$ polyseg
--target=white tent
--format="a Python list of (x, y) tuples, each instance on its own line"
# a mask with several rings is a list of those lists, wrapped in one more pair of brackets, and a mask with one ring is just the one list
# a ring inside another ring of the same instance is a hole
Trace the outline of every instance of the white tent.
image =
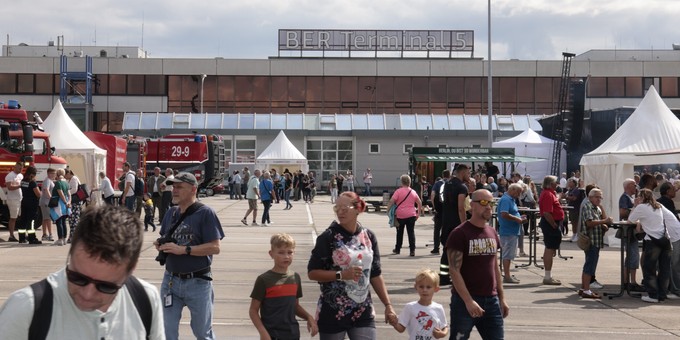
[(81, 131), (70, 118), (58, 99), (53, 109), (43, 124), (45, 131), (50, 134), (51, 145), (56, 148), (56, 154), (64, 158), (67, 162), (68, 167), (73, 171), (82, 183), (87, 183), (90, 189), (98, 185), (98, 173), (101, 171), (106, 171), (106, 150), (99, 148), (86, 136)]
[[(506, 148), (514, 148), (516, 156), (543, 158), (545, 160), (530, 162), (522, 162), (515, 165), (515, 170), (521, 174), (531, 176), (535, 181), (540, 180), (551, 172), (551, 166), (553, 149), (555, 141), (546, 137), (540, 135), (531, 129), (528, 129), (518, 135), (509, 139), (492, 143), (493, 147)], [(560, 169), (566, 170), (566, 152), (562, 150), (560, 160)]]
[(677, 152), (680, 147), (680, 122), (666, 105), (652, 85), (637, 108), (619, 129), (614, 132), (611, 137), (593, 151), (583, 156), (580, 162), (585, 183), (595, 183), (603, 190), (605, 198), (602, 203), (604, 209), (611, 217), (618, 218), (618, 200), (623, 192), (623, 180), (633, 177), (633, 167), (637, 165), (647, 165), (677, 163), (679, 158)]
[(290, 171), (301, 170), (305, 173), (308, 171), (308, 163), (306, 157), (292, 144), (283, 131), (281, 131), (278, 135), (271, 143), (257, 158), (255, 164), (256, 169), (266, 170), (265, 169), (275, 168), (282, 174), (282, 168), (289, 168)]

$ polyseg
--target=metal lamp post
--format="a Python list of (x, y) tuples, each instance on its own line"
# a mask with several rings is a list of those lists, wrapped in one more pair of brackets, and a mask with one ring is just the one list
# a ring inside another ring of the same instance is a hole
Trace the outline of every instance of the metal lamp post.
[(204, 100), (204, 81), (207, 76), (206, 74), (202, 74), (201, 77), (201, 84), (200, 103), (200, 113), (204, 113), (204, 108), (203, 104)]
[(491, 46), (491, 0), (488, 0), (488, 74), (487, 87), (488, 97), (487, 101), (488, 111), (488, 139), (489, 147), (492, 147), (493, 138), (492, 121), (492, 105), (493, 101), (492, 92), (492, 69)]

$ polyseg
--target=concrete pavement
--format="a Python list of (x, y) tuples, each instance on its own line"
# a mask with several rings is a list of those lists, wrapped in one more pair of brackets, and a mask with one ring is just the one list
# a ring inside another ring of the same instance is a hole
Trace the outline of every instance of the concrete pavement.
[[(584, 257), (583, 253), (565, 237), (561, 255), (574, 256), (571, 260), (554, 260), (553, 276), (562, 281), (562, 286), (545, 286), (541, 284), (543, 269), (533, 266), (513, 270), (513, 274), (522, 281), (517, 285), (505, 285), (506, 298), (511, 308), (509, 317), (505, 319), (506, 339), (603, 339), (674, 338), (680, 336), (680, 325), (677, 321), (680, 301), (667, 301), (654, 305), (626, 296), (614, 299), (592, 300), (580, 299), (577, 294)], [(292, 269), (300, 273), (303, 279), (303, 297), (300, 304), (310, 313), (314, 313), (319, 292), (317, 283), (306, 279), (306, 266), (316, 235), (327, 227), (334, 217), (328, 196), (319, 196), (313, 204), (294, 202), (292, 210), (283, 210), (284, 204), (274, 204), (271, 213), (272, 225), (268, 227), (244, 226), (240, 221), (247, 208), (247, 201), (230, 200), (224, 195), (201, 199), (215, 209), (222, 223), (226, 236), (221, 245), (221, 254), (215, 256), (213, 268), (215, 293), (214, 328), (219, 339), (258, 339), (257, 333), (248, 317), (249, 295), (256, 276), (272, 267), (272, 262), (267, 253), (271, 234), (281, 232), (290, 233), (297, 241), (296, 257)], [(437, 270), (439, 257), (430, 254), (431, 248), (424, 247), (432, 238), (432, 223), (430, 214), (419, 219), (416, 226), (417, 249), (415, 257), (409, 257), (405, 251), (400, 255), (390, 255), (394, 242), (394, 229), (388, 228), (385, 212), (360, 214), (359, 221), (376, 233), (382, 255), (383, 273), (395, 310), (400, 313), (404, 304), (417, 298), (413, 286), (415, 273), (424, 266)], [(68, 247), (32, 246), (6, 242), (0, 244), (4, 275), (0, 279), (0, 303), (4, 301), (11, 292), (38, 280), (65, 265)], [(617, 290), (620, 276), (619, 248), (605, 248), (601, 253), (597, 273), (598, 281), (606, 286), (601, 292)], [(156, 252), (152, 245), (158, 233), (146, 232), (144, 248), (135, 274), (159, 287), (163, 269), (154, 260)], [(407, 338), (406, 334), (400, 334), (384, 323), (383, 305), (377, 305), (378, 339)], [(189, 324), (189, 313), (185, 312), (180, 329), (182, 339), (193, 339)], [(448, 309), (450, 296), (449, 287), (444, 287), (434, 298)], [(302, 339), (310, 339), (301, 322)], [(1, 230), (0, 237), (7, 239), (7, 230)], [(542, 255), (543, 245), (539, 240), (538, 253)], [(519, 258), (517, 264), (527, 263), (527, 258)], [(474, 331), (472, 339), (480, 339)], [(643, 276), (638, 270), (638, 279)]]

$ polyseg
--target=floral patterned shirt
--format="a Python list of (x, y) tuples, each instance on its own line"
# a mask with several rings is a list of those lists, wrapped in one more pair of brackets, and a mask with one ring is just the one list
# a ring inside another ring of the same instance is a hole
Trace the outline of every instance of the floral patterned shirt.
[(341, 270), (356, 265), (360, 258), (364, 274), (358, 281), (346, 280), (320, 283), (321, 294), (317, 305), (316, 318), (320, 333), (338, 333), (356, 327), (374, 327), (374, 311), (369, 287), (371, 278), (381, 275), (380, 257), (376, 238), (374, 233), (360, 225), (355, 233), (351, 234), (336, 222), (333, 222), (330, 227), (318, 236), (308, 264), (308, 271), (317, 270)]

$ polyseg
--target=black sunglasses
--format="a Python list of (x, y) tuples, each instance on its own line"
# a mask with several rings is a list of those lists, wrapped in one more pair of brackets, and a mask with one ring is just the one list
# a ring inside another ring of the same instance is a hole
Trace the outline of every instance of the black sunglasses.
[(67, 265), (66, 272), (68, 281), (78, 286), (84, 287), (91, 283), (94, 284), (96, 289), (100, 292), (106, 294), (115, 294), (122, 286), (111, 282), (96, 280), (89, 277), (78, 272), (70, 270)]

